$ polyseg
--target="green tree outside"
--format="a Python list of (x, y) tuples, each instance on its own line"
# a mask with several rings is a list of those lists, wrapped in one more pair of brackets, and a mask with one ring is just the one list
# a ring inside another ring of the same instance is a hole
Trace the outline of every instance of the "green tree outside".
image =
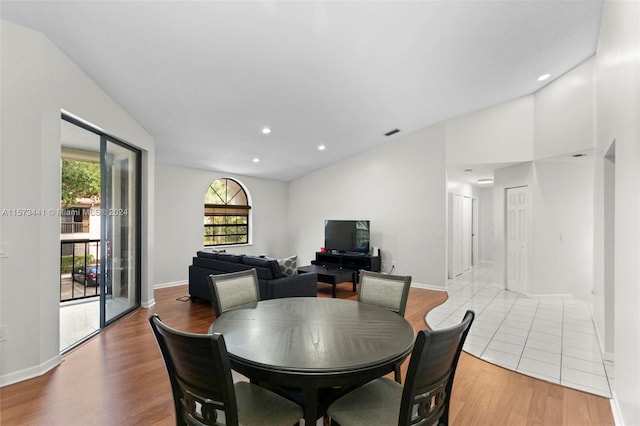
[(62, 159), (61, 188), (61, 207), (66, 208), (76, 203), (79, 198), (89, 198), (98, 201), (100, 197), (100, 183), (101, 179), (99, 163), (75, 160), (67, 159)]

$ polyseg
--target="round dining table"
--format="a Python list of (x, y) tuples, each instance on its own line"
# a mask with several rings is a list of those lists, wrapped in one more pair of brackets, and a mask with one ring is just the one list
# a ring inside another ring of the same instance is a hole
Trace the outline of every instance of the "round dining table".
[(405, 359), (412, 351), (415, 334), (409, 322), (396, 313), (377, 306), (355, 301), (329, 298), (298, 297), (266, 300), (245, 305), (240, 308), (225, 312), (211, 324), (209, 332), (224, 335), (232, 369), (249, 378), (252, 382), (266, 385), (303, 404), (305, 425), (314, 425), (317, 419), (324, 415), (329, 404), (344, 393), (373, 379), (392, 372), (395, 364)]

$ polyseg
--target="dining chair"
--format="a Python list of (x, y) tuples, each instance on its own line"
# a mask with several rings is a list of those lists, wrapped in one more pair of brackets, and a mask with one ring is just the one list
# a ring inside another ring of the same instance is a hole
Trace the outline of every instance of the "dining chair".
[[(397, 313), (401, 316), (404, 317), (412, 277), (386, 274), (364, 270), (359, 271), (360, 281), (360, 286), (358, 296), (358, 301), (379, 306)], [(401, 384), (401, 361), (394, 366), (394, 377), (397, 382)]]
[(303, 410), (299, 405), (255, 384), (244, 382), (233, 383), (232, 374), (224, 337), (220, 334), (198, 334), (183, 332), (172, 328), (163, 323), (157, 314), (153, 314), (149, 320), (164, 360), (169, 377), (173, 395), (177, 425), (291, 425), (298, 424), (303, 415)]
[(229, 310), (234, 309), (241, 305), (254, 302), (258, 302), (260, 298), (259, 286), (256, 269), (234, 272), (225, 274), (211, 275), (208, 278), (212, 295), (212, 302), (216, 315), (219, 316)]
[(359, 274), (360, 278), (360, 287), (358, 297), (358, 301), (376, 305), (393, 311), (404, 317), (412, 276), (399, 276), (364, 270), (360, 270)]
[(448, 425), (450, 399), (456, 368), (465, 340), (475, 316), (473, 310), (468, 310), (459, 324), (450, 328), (431, 331), (423, 330), (418, 332), (412, 353), (404, 386), (386, 378), (375, 379), (343, 396), (332, 403), (326, 413), (331, 419), (332, 425), (348, 426), (353, 425), (383, 426), (433, 425), (443, 426)]

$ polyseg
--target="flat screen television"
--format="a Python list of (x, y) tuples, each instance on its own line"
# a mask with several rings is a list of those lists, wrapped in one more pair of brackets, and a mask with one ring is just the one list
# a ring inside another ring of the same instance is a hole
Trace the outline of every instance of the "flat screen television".
[(324, 246), (326, 250), (344, 253), (350, 252), (357, 253), (368, 253), (370, 248), (370, 221), (366, 220), (325, 220), (324, 236), (325, 238)]

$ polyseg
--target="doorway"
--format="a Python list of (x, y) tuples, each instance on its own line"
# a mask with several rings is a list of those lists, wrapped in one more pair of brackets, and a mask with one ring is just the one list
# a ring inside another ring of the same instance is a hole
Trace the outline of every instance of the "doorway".
[(451, 217), (449, 224), (449, 238), (450, 244), (449, 248), (448, 275), (450, 279), (457, 277), (470, 270), (472, 263), (472, 202), (470, 197), (453, 193), (449, 193), (449, 209)]
[(478, 198), (473, 197), (471, 206), (472, 210), (471, 219), (472, 220), (471, 229), (472, 248), (471, 255), (471, 266), (476, 266), (479, 262), (479, 215)]
[(615, 238), (615, 140), (604, 157), (604, 271), (604, 352), (610, 354), (615, 354), (615, 308)]
[(101, 130), (74, 117), (63, 114), (61, 121), (61, 187), (60, 232), (61, 238), (60, 265), (60, 351), (66, 352), (98, 332), (108, 324), (140, 305), (140, 172), (141, 152), (106, 134)]
[(105, 205), (101, 222), (101, 247), (104, 276), (103, 282), (105, 291), (100, 292), (101, 322), (102, 327), (140, 305), (140, 232), (139, 219), (140, 203), (139, 190), (140, 153), (127, 145), (112, 138), (103, 135), (101, 148), (102, 158), (102, 192), (101, 197)]

